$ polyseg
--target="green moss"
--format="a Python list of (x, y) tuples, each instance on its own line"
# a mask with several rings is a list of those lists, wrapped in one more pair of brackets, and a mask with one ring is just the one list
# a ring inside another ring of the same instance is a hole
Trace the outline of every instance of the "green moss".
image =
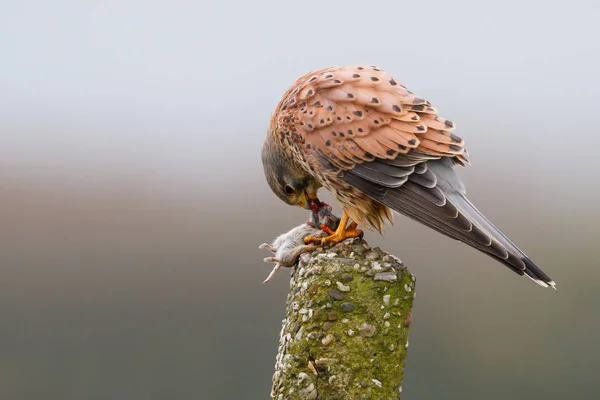
[[(403, 376), (411, 308), (414, 296), (414, 278), (400, 262), (377, 249), (371, 250), (362, 240), (352, 243), (343, 243), (328, 251), (315, 251), (307, 262), (301, 262), (291, 282), (291, 290), (288, 297), (271, 397), (275, 399), (398, 399)], [(387, 277), (395, 272), (397, 277), (395, 282), (375, 280), (375, 274), (387, 273)], [(329, 294), (332, 289), (343, 294), (343, 300), (336, 300)], [(384, 305), (384, 295), (390, 296), (388, 305)]]

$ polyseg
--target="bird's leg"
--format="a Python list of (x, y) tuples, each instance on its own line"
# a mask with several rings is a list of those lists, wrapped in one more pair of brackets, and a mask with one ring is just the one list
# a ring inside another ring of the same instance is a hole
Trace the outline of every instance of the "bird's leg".
[(321, 238), (310, 236), (304, 238), (305, 243), (318, 243), (324, 246), (331, 247), (343, 241), (348, 238), (352, 238), (361, 237), (363, 233), (362, 231), (357, 229), (357, 223), (353, 222), (348, 225), (349, 218), (345, 211), (342, 214), (338, 227), (335, 231), (323, 224), (320, 228), (330, 236)]

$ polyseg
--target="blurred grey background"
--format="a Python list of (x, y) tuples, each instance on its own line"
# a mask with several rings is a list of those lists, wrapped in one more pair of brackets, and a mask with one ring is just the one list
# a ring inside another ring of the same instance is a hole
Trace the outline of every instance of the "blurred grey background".
[(267, 399), (288, 285), (288, 270), (267, 285), (260, 284), (270, 269), (257, 245), (306, 220), (306, 212), (283, 205), (270, 191), (263, 177), (260, 150), (272, 110), (288, 86), (305, 72), (331, 65), (377, 64), (457, 123), (457, 133), (466, 139), (473, 166), (460, 171), (473, 201), (557, 282), (558, 291), (544, 290), (475, 251), (399, 216), (384, 238), (371, 232), (366, 239), (401, 258), (417, 277), (417, 293), (404, 386), (406, 399), (594, 399), (600, 395), (596, 377), (600, 362), (600, 269), (598, 263), (600, 169), (598, 17), (600, 8), (591, 1), (431, 1), (427, 2), (107, 1), (2, 2), (0, 21), (0, 399)]

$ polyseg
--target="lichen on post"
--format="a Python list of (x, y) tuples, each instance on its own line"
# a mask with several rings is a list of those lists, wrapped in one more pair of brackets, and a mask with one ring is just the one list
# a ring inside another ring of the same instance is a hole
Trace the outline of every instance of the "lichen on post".
[(396, 257), (385, 253), (376, 247), (371, 248), (361, 239), (350, 239), (327, 250), (320, 249), (302, 255), (291, 279), (284, 320), (282, 326), (271, 395), (271, 399), (282, 400), (309, 399), (345, 400), (382, 399), (400, 399), (412, 305), (415, 292), (415, 278)]

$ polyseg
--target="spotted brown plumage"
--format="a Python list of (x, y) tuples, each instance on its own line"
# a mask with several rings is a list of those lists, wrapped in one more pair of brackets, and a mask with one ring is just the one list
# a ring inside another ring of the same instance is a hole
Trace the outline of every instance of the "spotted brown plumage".
[(392, 221), (392, 209), (450, 237), (459, 240), (496, 259), (518, 274), (528, 276), (542, 286), (555, 286), (554, 282), (467, 200), (464, 186), (454, 171), (456, 165), (464, 166), (469, 163), (463, 139), (454, 134), (454, 123), (439, 116), (436, 108), (428, 101), (417, 96), (387, 73), (374, 66), (352, 66), (348, 67), (332, 67), (314, 71), (298, 79), (286, 92), (274, 112), (262, 153), (265, 175), (272, 190), (286, 203), (307, 208), (318, 204), (317, 191), (321, 186), (330, 190), (344, 210), (337, 232), (318, 241), (325, 245), (332, 245), (348, 237), (359, 235), (358, 224), (382, 232), (387, 221)]

